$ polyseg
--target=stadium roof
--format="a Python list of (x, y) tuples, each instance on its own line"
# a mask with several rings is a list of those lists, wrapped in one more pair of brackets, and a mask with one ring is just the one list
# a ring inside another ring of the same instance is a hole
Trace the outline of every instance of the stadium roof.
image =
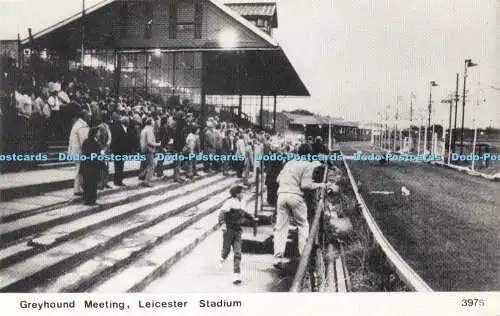
[[(223, 12), (246, 29), (255, 34), (262, 44), (253, 51), (249, 50), (237, 55), (231, 50), (220, 52), (212, 56), (208, 72), (210, 78), (207, 78), (207, 93), (224, 95), (235, 94), (243, 94), (254, 95), (258, 90), (258, 94), (269, 95), (309, 96), (309, 92), (287, 57), (285, 53), (276, 40), (228, 6), (218, 0), (205, 0)], [(25, 32), (21, 36), (23, 45), (27, 45), (29, 41), (27, 34), (28, 27), (32, 28), (33, 38), (48, 45), (59, 45), (62, 41), (66, 45), (65, 49), (80, 47), (80, 37), (73, 36), (75, 28), (82, 16), (81, 1), (67, 1), (39, 0), (36, 5), (23, 7), (21, 11), (0, 10), (0, 29), (4, 26), (12, 28), (13, 20), (5, 22), (4, 16), (12, 15), (17, 16), (20, 23), (26, 24)], [(119, 0), (86, 0), (85, 13), (89, 16)], [(60, 10), (55, 10), (57, 14), (39, 15), (39, 4), (44, 2), (47, 8), (55, 1), (61, 6)], [(43, 18), (43, 24), (30, 25), (34, 16)], [(245, 80), (235, 80), (235, 74), (245, 75)], [(202, 50), (211, 50), (210, 45), (193, 49)], [(246, 5), (251, 8), (261, 7), (270, 8), (259, 3), (254, 7)], [(275, 14), (277, 6), (273, 3), (274, 9)], [(1, 4), (0, 8), (9, 8)]]

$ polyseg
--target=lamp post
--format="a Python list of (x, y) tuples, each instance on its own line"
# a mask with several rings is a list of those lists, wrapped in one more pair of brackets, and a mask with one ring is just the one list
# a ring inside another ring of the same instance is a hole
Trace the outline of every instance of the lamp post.
[(331, 140), (332, 142), (332, 130), (331, 121), (329, 118), (328, 129), (328, 146), (329, 152), (331, 152), (333, 148), (332, 144)]
[[(434, 81), (431, 81), (430, 84), (429, 104), (428, 107), (428, 119), (427, 130), (430, 130), (431, 117), (432, 109), (432, 87), (440, 86)], [(427, 149), (427, 132), (424, 140), (426, 144), (424, 147), (424, 151), (425, 150)], [(433, 139), (434, 136), (432, 135), (431, 139)], [(432, 149), (430, 148), (428, 149), (430, 150)]]
[(477, 137), (477, 131), (476, 120), (474, 117), (473, 122), (474, 136), (473, 141), (472, 156), (473, 156), (471, 168), (474, 172), (475, 164), (474, 159), (476, 147)]
[[(472, 155), (474, 157), (476, 152), (477, 138), (477, 132), (478, 134), (476, 117), (474, 117), (473, 124), (474, 133)], [(476, 103), (476, 111), (473, 113), (477, 113), (477, 110), (479, 110), (480, 103), (485, 101), (481, 96), (481, 91), (480, 82), (478, 82), (478, 93)], [(471, 168), (474, 172), (475, 162), (473, 158)], [(483, 135), (482, 131), (480, 135)]]
[(385, 128), (384, 146), (384, 150), (386, 147), (389, 151), (390, 147), (390, 131), (388, 123), (389, 119), (389, 110), (390, 106), (386, 106), (386, 110), (385, 123), (386, 121)]
[(411, 152), (413, 148), (412, 149), (413, 143), (412, 131), (413, 115), (413, 101), (415, 98), (415, 93), (413, 92), (411, 92), (410, 97), (410, 120), (408, 134), (408, 148), (409, 152)]
[[(453, 96), (448, 100), (442, 100), (441, 103), (448, 103), (450, 104), (449, 115), (449, 121), (448, 128), (449, 136), (448, 153), (448, 157), (447, 161), (449, 166), (451, 159), (451, 149), (452, 137), (452, 133), (451, 124), (452, 120), (453, 100)], [(443, 130), (443, 136), (445, 134)], [(444, 129), (444, 123), (443, 125), (443, 129)]]
[(380, 148), (381, 146), (381, 139), (382, 131), (380, 123), (381, 123), (381, 113), (379, 112), (377, 112), (377, 125), (375, 129), (376, 130), (377, 130), (378, 137), (376, 143)]
[(456, 82), (455, 101), (454, 99), (455, 104), (454, 123), (453, 133), (452, 140), (452, 150), (454, 153), (456, 148), (457, 130), (457, 117), (458, 111), (459, 91), (459, 73), (457, 73), (456, 76)]
[(420, 155), (421, 143), (421, 128), (423, 124), (423, 117), (421, 114), (420, 119), (420, 123), (418, 127), (418, 138), (417, 151), (417, 155)]
[(467, 74), (467, 70), (469, 67), (473, 67), (478, 65), (479, 64), (473, 63), (471, 59), (466, 59), (464, 65), (465, 63), (464, 70), (464, 82), (462, 100), (462, 115), (461, 136), (461, 142), (460, 140), (461, 146), (460, 153), (463, 154), (463, 147), (464, 127), (464, 119), (466, 99), (466, 88)]
[(82, 18), (81, 25), (81, 68), (83, 71), (84, 67), (85, 47), (85, 4), (85, 0), (82, 0), (82, 9), (81, 14)]

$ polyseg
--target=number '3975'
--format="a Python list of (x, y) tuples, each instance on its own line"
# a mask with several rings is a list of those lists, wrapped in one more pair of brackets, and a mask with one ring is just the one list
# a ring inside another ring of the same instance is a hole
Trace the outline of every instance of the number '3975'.
[(466, 307), (481, 307), (485, 306), (485, 301), (482, 299), (472, 298), (468, 298), (470, 299), (462, 299), (461, 302), (461, 306)]

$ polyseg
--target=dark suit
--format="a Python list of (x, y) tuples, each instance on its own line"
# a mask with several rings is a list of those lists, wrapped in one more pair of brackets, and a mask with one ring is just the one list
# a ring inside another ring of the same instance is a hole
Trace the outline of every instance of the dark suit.
[(267, 171), (266, 173), (265, 184), (267, 187), (267, 199), (268, 205), (276, 206), (278, 196), (277, 195), (277, 191), (279, 187), (277, 180), (277, 178), (284, 166), (283, 161), (271, 161), (273, 160), (267, 162), (266, 167)]
[[(227, 136), (225, 136), (222, 140), (222, 146), (221, 153), (224, 155), (230, 155), (232, 154), (231, 147), (231, 141), (229, 137)], [(227, 160), (222, 162), (222, 171), (225, 176), (228, 172), (229, 168), (229, 161)]]
[[(97, 160), (98, 159), (93, 160), (87, 159), (89, 160), (82, 161), (79, 171), (83, 178), (83, 198), (85, 203), (92, 204), (96, 203), (97, 193), (97, 185), (101, 177), (101, 170), (104, 166), (104, 162)], [(92, 138), (88, 138), (83, 142), (82, 147), (82, 154), (88, 157), (93, 153), (99, 154), (101, 149), (100, 145), (96, 140)]]
[[(112, 137), (111, 146), (111, 152), (116, 155), (117, 154), (121, 155), (129, 153), (130, 143), (130, 132), (126, 132), (124, 128), (120, 122), (114, 122), (111, 128)], [(123, 176), (124, 162), (115, 160), (114, 163), (115, 172), (114, 179), (114, 185), (121, 185), (123, 180)]]

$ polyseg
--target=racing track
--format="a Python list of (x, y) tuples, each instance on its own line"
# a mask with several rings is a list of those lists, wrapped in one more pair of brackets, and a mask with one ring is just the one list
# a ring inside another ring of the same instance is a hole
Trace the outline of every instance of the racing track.
[[(356, 161), (348, 160), (356, 180), (361, 182), (360, 191), (378, 224), (391, 244), (407, 262), (427, 283), (434, 291), (500, 291), (500, 286), (500, 190), (500, 183), (468, 175), (452, 170), (424, 163), (391, 162), (387, 165), (381, 165), (376, 161)], [(357, 143), (345, 143), (341, 145), (344, 154), (351, 155), (356, 151), (374, 152), (370, 145)], [(402, 196), (401, 189), (404, 184), (411, 192), (409, 196)], [(388, 195), (369, 193), (373, 191), (387, 191), (396, 193)]]

